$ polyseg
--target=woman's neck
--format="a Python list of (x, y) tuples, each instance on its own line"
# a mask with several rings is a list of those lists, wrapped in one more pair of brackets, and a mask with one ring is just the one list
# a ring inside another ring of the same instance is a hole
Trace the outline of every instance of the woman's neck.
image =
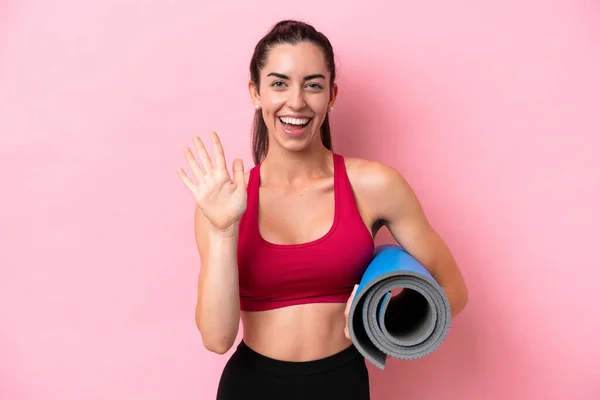
[(312, 148), (297, 152), (291, 151), (274, 146), (269, 148), (266, 156), (261, 165), (261, 180), (277, 184), (286, 184), (293, 185), (324, 176), (331, 175), (333, 166), (333, 153), (321, 144)]

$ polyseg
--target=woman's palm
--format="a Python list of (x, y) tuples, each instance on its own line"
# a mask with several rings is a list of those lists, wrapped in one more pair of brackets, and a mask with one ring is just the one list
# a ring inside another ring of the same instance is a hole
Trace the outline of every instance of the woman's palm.
[(196, 160), (189, 148), (185, 148), (184, 153), (189, 165), (199, 184), (195, 184), (180, 167), (178, 174), (183, 183), (190, 191), (194, 197), (199, 208), (207, 219), (216, 229), (225, 230), (237, 223), (247, 208), (247, 193), (244, 174), (243, 163), (239, 158), (233, 161), (233, 180), (227, 169), (224, 152), (218, 135), (212, 131), (211, 138), (215, 155), (215, 166), (212, 162), (202, 141), (196, 136), (193, 140), (200, 159), (200, 165)]

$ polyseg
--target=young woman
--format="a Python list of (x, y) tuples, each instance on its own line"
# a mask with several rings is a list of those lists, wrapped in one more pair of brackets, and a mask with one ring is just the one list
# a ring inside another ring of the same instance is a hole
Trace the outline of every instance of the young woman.
[(348, 337), (346, 313), (356, 286), (373, 255), (373, 238), (381, 227), (386, 226), (401, 245), (430, 271), (448, 295), (454, 316), (466, 306), (467, 290), (459, 269), (446, 245), (430, 225), (412, 189), (396, 170), (373, 161), (344, 157), (332, 151), (328, 113), (332, 111), (337, 94), (333, 49), (327, 38), (308, 24), (289, 20), (278, 23), (256, 46), (250, 65), (249, 93), (256, 109), (252, 142), (255, 166), (246, 174), (240, 159), (233, 161), (233, 175), (229, 174), (223, 149), (216, 133), (209, 134), (215, 156), (211, 159), (202, 141), (196, 136), (193, 140), (200, 162), (187, 147), (185, 157), (196, 179), (196, 184), (179, 168), (179, 176), (196, 200), (196, 238), (201, 261), (196, 320), (205, 348), (222, 355), (230, 350), (237, 336), (240, 319), (243, 325), (243, 339), (231, 356), (221, 376), (217, 398), (221, 400), (240, 399), (324, 399), (369, 400), (369, 379), (365, 362)]

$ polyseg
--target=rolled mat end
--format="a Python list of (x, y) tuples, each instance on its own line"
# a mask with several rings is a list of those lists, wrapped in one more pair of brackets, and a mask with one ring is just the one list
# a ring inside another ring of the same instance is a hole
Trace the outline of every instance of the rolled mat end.
[[(445, 339), (450, 329), (451, 311), (447, 296), (429, 272), (413, 257), (397, 245), (387, 244), (376, 247), (374, 257), (362, 277), (348, 312), (348, 328), (351, 339), (358, 351), (374, 365), (383, 370), (388, 356), (399, 359), (408, 360), (421, 358), (435, 351)], [(400, 294), (392, 296), (392, 291), (400, 290)]]

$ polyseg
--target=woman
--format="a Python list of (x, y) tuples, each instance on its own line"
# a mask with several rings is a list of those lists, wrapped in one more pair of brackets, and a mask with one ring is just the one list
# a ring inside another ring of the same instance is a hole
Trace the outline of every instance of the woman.
[(193, 138), (200, 162), (196, 161), (190, 149), (185, 148), (185, 156), (197, 180), (197, 185), (179, 168), (179, 177), (196, 199), (196, 239), (201, 260), (196, 320), (205, 348), (222, 355), (230, 350), (238, 333), (240, 318), (243, 325), (243, 338), (222, 372), (217, 399), (369, 399), (369, 380), (365, 362), (349, 340), (346, 314), (356, 286), (373, 255), (373, 236), (385, 225), (402, 246), (425, 266), (442, 286), (449, 298), (454, 316), (466, 306), (467, 291), (460, 272), (448, 248), (428, 223), (417, 199), (406, 181), (394, 169), (372, 161), (345, 157), (332, 152), (328, 113), (332, 111), (338, 90), (335, 81), (334, 55), (329, 40), (310, 25), (295, 21), (281, 21), (256, 46), (250, 67), (249, 91), (256, 109), (253, 137), (254, 167), (246, 174), (240, 159), (233, 161), (233, 177), (228, 172), (224, 152), (216, 133), (210, 133), (215, 160), (210, 158), (201, 140)]

